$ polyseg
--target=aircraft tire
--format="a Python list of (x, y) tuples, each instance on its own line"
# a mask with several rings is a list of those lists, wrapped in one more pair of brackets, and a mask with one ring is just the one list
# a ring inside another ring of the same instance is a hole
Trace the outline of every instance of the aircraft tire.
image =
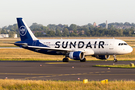
[(67, 58), (63, 58), (63, 62), (69, 62), (69, 59)]
[(119, 60), (115, 59), (114, 58), (114, 62), (117, 62)]
[(84, 60), (80, 60), (80, 62), (86, 62), (86, 58), (82, 59)]

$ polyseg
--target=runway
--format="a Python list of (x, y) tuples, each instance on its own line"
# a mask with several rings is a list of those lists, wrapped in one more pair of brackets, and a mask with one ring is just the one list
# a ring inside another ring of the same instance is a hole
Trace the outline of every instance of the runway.
[[(48, 61), (34, 62), (13, 62), (7, 62), (1, 61), (0, 64), (0, 79), (6, 79), (4, 78), (12, 79), (35, 80), (80, 80), (87, 79), (91, 81), (92, 80), (101, 80), (105, 79), (112, 80), (135, 80), (135, 69), (114, 68), (110, 68), (92, 67), (92, 65), (101, 64), (108, 65), (112, 65), (113, 63), (113, 61), (91, 61), (83, 62), (75, 61), (71, 61), (67, 63), (61, 62)], [(118, 61), (117, 64), (130, 64), (130, 62), (135, 63), (135, 61)]]

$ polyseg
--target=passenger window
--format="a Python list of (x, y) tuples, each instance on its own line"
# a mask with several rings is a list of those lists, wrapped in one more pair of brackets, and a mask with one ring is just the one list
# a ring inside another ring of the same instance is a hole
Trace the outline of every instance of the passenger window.
[(118, 45), (120, 46), (125, 45), (127, 45), (127, 43), (119, 43)]
[(127, 45), (127, 43), (119, 43), (118, 45), (120, 46), (125, 45)]

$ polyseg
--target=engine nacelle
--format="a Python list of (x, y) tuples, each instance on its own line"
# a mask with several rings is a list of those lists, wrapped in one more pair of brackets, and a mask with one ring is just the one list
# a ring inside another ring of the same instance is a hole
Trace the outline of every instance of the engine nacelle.
[(85, 57), (83, 52), (79, 51), (74, 51), (76, 52), (70, 52), (69, 54), (69, 58), (76, 60), (83, 60), (84, 58)]
[(110, 55), (95, 55), (96, 58), (101, 59), (109, 59)]

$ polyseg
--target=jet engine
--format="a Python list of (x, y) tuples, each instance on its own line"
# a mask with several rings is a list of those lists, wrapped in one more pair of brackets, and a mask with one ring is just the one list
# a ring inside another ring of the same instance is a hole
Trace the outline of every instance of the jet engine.
[(94, 56), (98, 59), (109, 59), (110, 55), (96, 55)]
[(70, 52), (69, 54), (69, 58), (76, 60), (83, 60), (85, 56), (83, 52), (79, 51), (74, 51), (76, 52)]

